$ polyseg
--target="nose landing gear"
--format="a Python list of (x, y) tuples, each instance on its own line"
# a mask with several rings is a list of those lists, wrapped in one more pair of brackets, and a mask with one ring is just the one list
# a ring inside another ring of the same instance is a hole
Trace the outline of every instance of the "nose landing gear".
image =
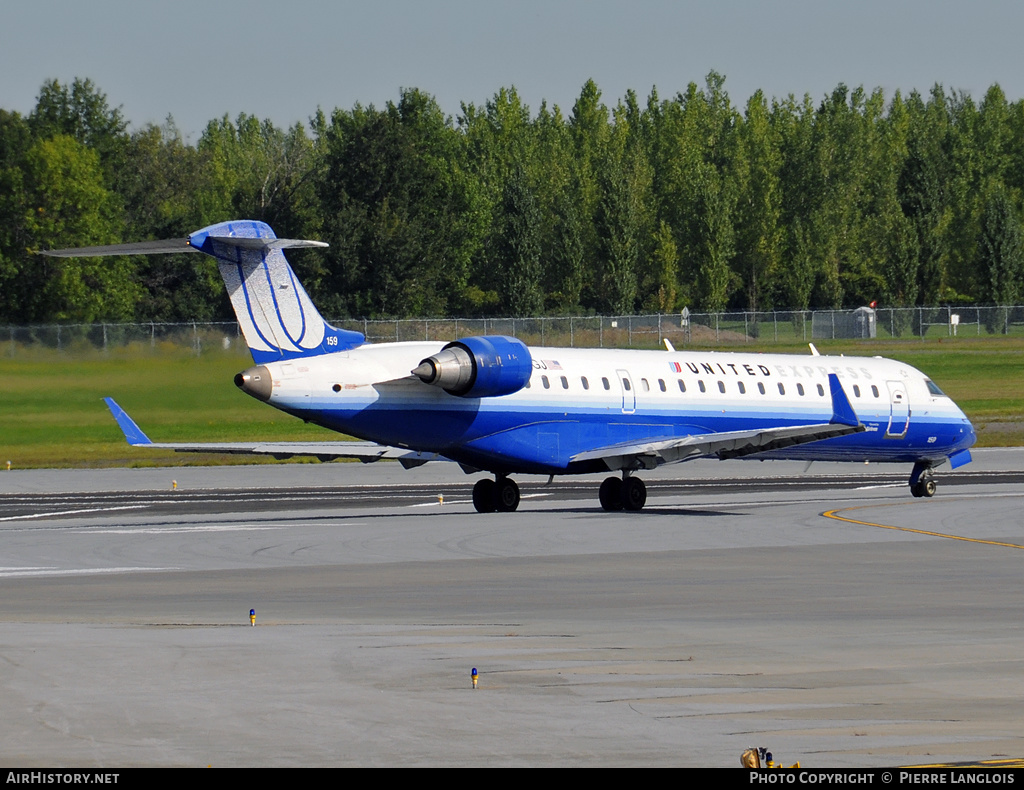
[(916, 498), (924, 497), (929, 498), (935, 495), (937, 485), (930, 467), (918, 462), (915, 466), (909, 482), (912, 495)]

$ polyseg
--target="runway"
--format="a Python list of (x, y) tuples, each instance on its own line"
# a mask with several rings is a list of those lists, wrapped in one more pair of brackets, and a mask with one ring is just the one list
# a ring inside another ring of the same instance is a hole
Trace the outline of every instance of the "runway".
[(1024, 636), (1021, 632), (1024, 450), (974, 450), (975, 462), (957, 471), (941, 470), (936, 498), (912, 499), (901, 467), (700, 461), (647, 472), (649, 503), (640, 514), (606, 514), (595, 501), (600, 477), (554, 481), (523, 477), (520, 512), (481, 516), (472, 510), (469, 478), (453, 464), (433, 464), (407, 472), (389, 463), (86, 471), (0, 472), (0, 684), (4, 764), (25, 766), (246, 765), (643, 765), (736, 766), (745, 747), (766, 746), (783, 762), (813, 767), (880, 766), (1021, 756)]

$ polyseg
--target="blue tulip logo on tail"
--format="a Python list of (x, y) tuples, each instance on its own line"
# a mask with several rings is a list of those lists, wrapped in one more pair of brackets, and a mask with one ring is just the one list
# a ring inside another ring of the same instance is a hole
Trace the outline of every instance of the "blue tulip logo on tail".
[(223, 223), (205, 228), (190, 235), (188, 246), (216, 258), (242, 332), (257, 364), (323, 354), (356, 347), (366, 340), (361, 333), (338, 329), (326, 323), (295, 276), (282, 251), (286, 248), (307, 247), (327, 247), (324, 243), (301, 240), (277, 239), (269, 226), (259, 221), (246, 220)]

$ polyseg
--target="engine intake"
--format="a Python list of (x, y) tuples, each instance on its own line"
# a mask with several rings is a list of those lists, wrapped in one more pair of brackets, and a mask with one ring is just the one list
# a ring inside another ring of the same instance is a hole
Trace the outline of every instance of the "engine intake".
[(505, 336), (481, 336), (467, 338), (447, 344), (439, 353), (423, 360), (412, 372), (425, 383), (440, 387), (450, 394), (471, 398), (490, 397), (511, 394), (524, 388), (532, 373), (532, 358), (526, 345), (516, 338)]

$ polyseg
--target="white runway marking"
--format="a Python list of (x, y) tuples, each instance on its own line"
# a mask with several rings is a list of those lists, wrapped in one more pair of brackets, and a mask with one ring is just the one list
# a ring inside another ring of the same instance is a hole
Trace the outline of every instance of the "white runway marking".
[(149, 505), (129, 505), (125, 506), (103, 507), (62, 511), (54, 511), (41, 513), (4, 517), (0, 517), (0, 521), (11, 521), (59, 516), (70, 515), (75, 515), (84, 513), (118, 511), (122, 510), (139, 509), (147, 507)]
[(0, 578), (61, 576), (80, 575), (109, 574), (147, 572), (172, 571), (179, 568), (167, 567), (152, 568), (142, 567), (88, 568), (84, 569), (60, 569), (53, 567), (19, 568), (0, 568)]
[(129, 528), (82, 529), (73, 531), (79, 534), (97, 535), (102, 534), (147, 535), (164, 535), (211, 532), (263, 531), (283, 529), (283, 526), (229, 525), (198, 525), (192, 526)]
[[(443, 503), (436, 501), (407, 505), (408, 508), (435, 507), (443, 506), (444, 504), (455, 505), (472, 504), (472, 499), (446, 499)], [(541, 492), (543, 493), (525, 494), (521, 495), (521, 500), (547, 497), (551, 495), (549, 492)]]

